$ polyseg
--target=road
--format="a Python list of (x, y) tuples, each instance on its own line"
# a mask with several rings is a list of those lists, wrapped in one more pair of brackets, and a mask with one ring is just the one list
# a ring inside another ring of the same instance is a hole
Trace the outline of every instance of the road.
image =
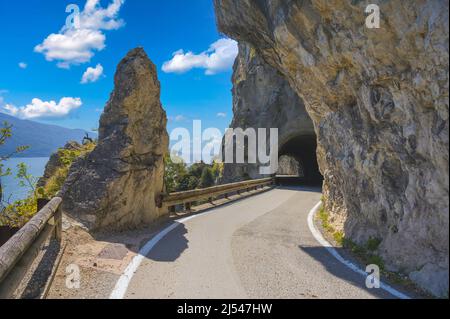
[(319, 190), (298, 187), (290, 188), (279, 188), (233, 203), (214, 209), (207, 213), (182, 223), (163, 238), (144, 259), (129, 283), (125, 298), (175, 298), (186, 299), (209, 298), (379, 298), (394, 298), (382, 289), (366, 289), (364, 277), (355, 273), (338, 261), (316, 241), (307, 224), (308, 213), (320, 200), (321, 194)]

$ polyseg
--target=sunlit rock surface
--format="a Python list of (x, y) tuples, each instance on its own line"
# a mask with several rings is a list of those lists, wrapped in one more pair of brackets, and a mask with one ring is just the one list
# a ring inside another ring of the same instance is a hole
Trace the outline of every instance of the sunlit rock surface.
[(264, 60), (279, 71), (302, 99), (314, 123), (318, 144), (318, 160), (325, 179), (324, 190), (326, 208), (331, 212), (335, 226), (345, 231), (346, 236), (362, 244), (371, 237), (383, 239), (377, 253), (383, 257), (389, 269), (407, 273), (417, 283), (436, 295), (448, 295), (449, 215), (449, 170), (448, 37), (448, 1), (404, 1), (396, 0), (380, 2), (381, 29), (368, 29), (365, 25), (365, 9), (369, 2), (365, 1), (318, 0), (312, 1), (277, 0), (215, 0), (216, 13), (220, 31), (241, 42), (249, 43)]
[(163, 158), (168, 149), (168, 136), (166, 130), (166, 114), (160, 102), (160, 86), (155, 65), (151, 62), (142, 48), (138, 48), (129, 52), (119, 65), (115, 76), (115, 87), (100, 119), (99, 138), (98, 144), (94, 151), (85, 158), (76, 162), (72, 167), (62, 191), (63, 197), (63, 211), (92, 230), (105, 229), (122, 229), (126, 227), (132, 227), (155, 220), (164, 213), (155, 206), (155, 197), (163, 191), (163, 179), (164, 171)]

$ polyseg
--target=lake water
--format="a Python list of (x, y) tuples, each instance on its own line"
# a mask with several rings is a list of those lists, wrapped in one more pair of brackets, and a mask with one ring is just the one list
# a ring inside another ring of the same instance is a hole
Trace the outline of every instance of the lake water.
[(49, 159), (47, 156), (43, 158), (12, 158), (4, 162), (4, 169), (5, 171), (8, 167), (12, 169), (12, 174), (9, 176), (2, 177), (3, 196), (4, 200), (10, 198), (11, 203), (12, 201), (23, 199), (28, 196), (30, 189), (26, 187), (20, 187), (19, 182), (15, 177), (17, 173), (17, 165), (20, 163), (25, 163), (28, 168), (28, 173), (37, 178), (41, 177), (44, 173), (45, 167)]

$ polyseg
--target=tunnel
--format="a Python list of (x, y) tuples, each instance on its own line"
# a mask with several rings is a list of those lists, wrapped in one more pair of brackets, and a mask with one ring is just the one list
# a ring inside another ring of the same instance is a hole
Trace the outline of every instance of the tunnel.
[[(317, 160), (317, 155), (316, 151), (317, 147), (317, 143), (316, 136), (311, 134), (309, 135), (300, 134), (288, 138), (280, 144), (279, 153), (279, 162), (281, 164), (277, 173), (277, 178), (280, 184), (298, 184), (321, 185), (323, 181), (323, 178), (320, 172)], [(299, 166), (296, 172), (291, 169), (286, 170), (286, 169), (282, 162), (286, 162), (290, 157), (290, 163), (295, 163)]]

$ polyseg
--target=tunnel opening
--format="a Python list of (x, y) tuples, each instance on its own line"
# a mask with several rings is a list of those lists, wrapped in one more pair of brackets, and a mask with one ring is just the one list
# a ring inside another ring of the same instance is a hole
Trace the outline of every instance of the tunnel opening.
[(279, 154), (279, 168), (277, 172), (277, 178), (280, 184), (285, 185), (297, 185), (301, 184), (316, 185), (321, 185), (323, 182), (323, 177), (320, 172), (318, 163), (316, 150), (317, 148), (317, 141), (315, 135), (297, 135), (287, 139), (285, 142), (280, 145)]

